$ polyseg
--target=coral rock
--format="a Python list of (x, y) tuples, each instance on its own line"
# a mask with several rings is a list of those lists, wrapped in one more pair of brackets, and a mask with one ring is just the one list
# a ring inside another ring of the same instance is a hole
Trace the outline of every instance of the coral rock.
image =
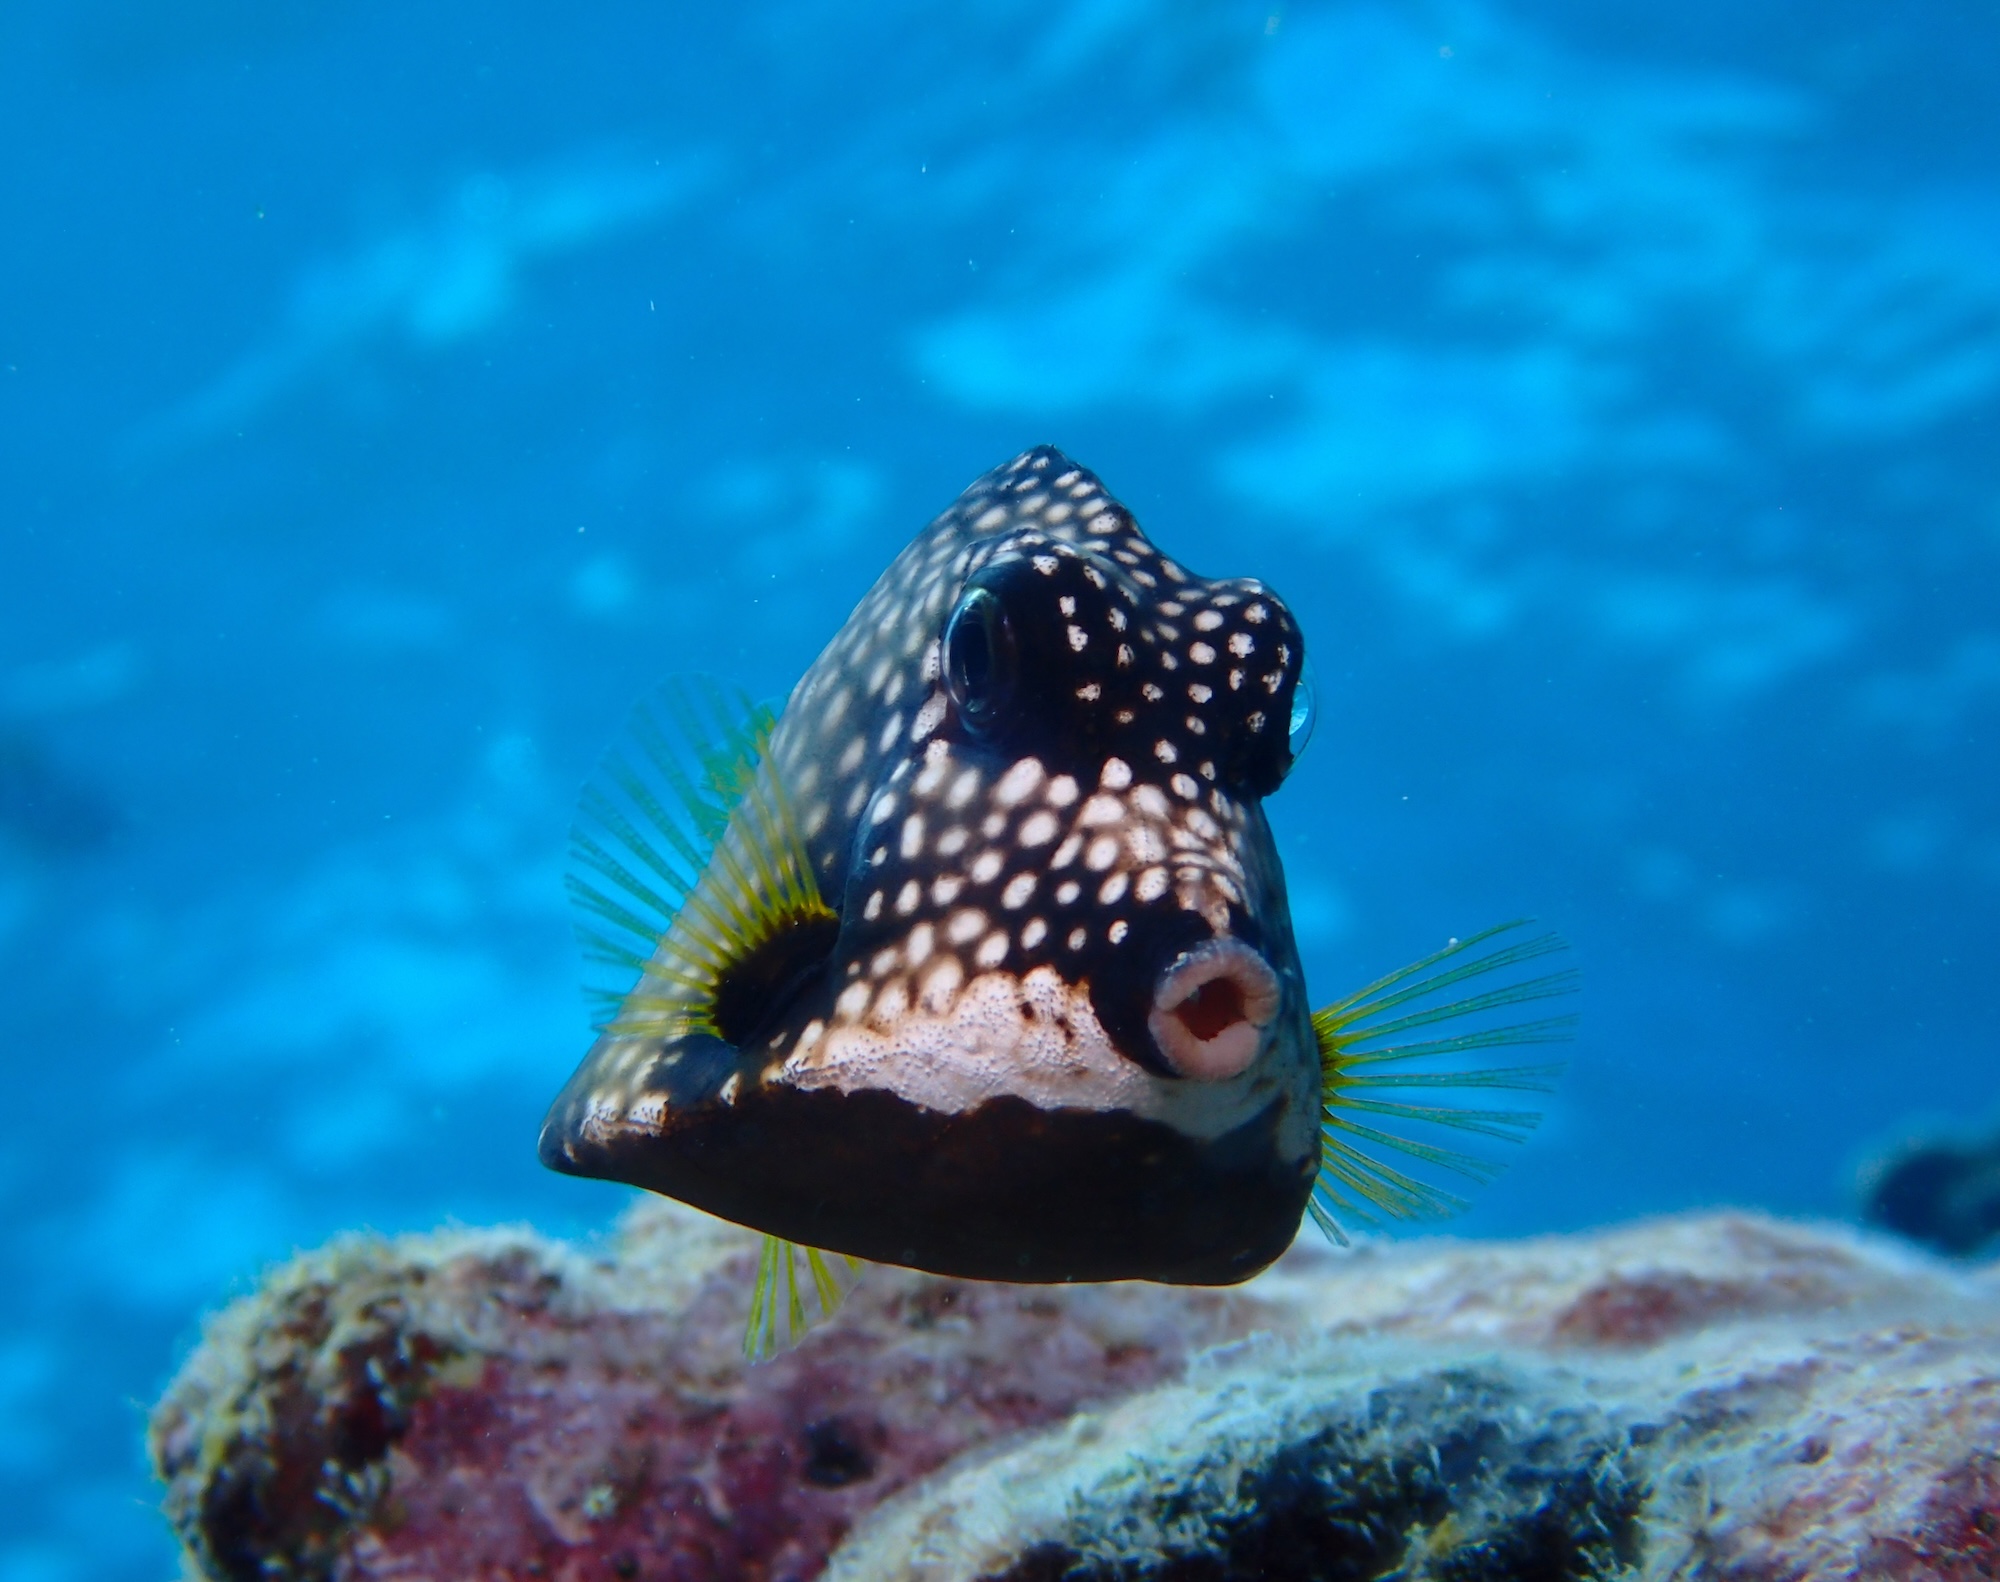
[(1720, 1214), (1514, 1244), (1405, 1245), (1338, 1260), (1295, 1253), (1255, 1287), (1313, 1339), (1224, 1349), (1197, 1360), (1185, 1377), (946, 1473), (875, 1512), (834, 1559), (828, 1582), (1214, 1582), (1265, 1577), (1449, 1579), (1458, 1582), (1631, 1576), (1777, 1582), (1858, 1577), (1963, 1582), (2000, 1575), (2000, 1280), (1971, 1278), (1847, 1232)]
[(645, 1205), (602, 1258), (524, 1233), (484, 1232), (341, 1244), (291, 1263), (218, 1318), (153, 1417), (153, 1452), (193, 1565), (210, 1578), (807, 1578), (844, 1582), (1192, 1582), (1251, 1577), (1574, 1578), (1622, 1575), (1796, 1582), (1837, 1577), (1970, 1579), (2000, 1577), (2000, 1277), (1964, 1273), (1848, 1232), (1721, 1214), (1513, 1244), (1415, 1243), (1338, 1255), (1302, 1246), (1255, 1283), (1233, 1290), (995, 1287), (872, 1268), (840, 1316), (775, 1361), (750, 1367), (737, 1350), (755, 1239), (669, 1205)]
[(629, 1216), (618, 1244), (602, 1259), (525, 1232), (488, 1231), (338, 1243), (273, 1272), (257, 1293), (220, 1314), (154, 1414), (150, 1439), (170, 1515), (198, 1572), (222, 1582), (269, 1578), (773, 1579), (813, 1577), (861, 1510), (972, 1448), (1174, 1376), (1193, 1351), (1285, 1319), (1246, 1292), (996, 1287), (872, 1268), (836, 1319), (775, 1360), (750, 1366), (739, 1349), (757, 1238), (670, 1204), (650, 1200)]

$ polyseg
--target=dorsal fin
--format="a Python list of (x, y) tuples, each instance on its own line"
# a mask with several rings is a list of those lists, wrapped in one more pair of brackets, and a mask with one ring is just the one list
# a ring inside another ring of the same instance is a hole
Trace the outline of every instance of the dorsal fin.
[(1560, 1042), (1572, 1037), (1577, 1017), (1568, 1014), (1500, 1025), (1474, 1025), (1461, 1032), (1403, 1040), (1408, 1034), (1526, 1002), (1565, 996), (1578, 989), (1578, 975), (1572, 968), (1516, 979), (1452, 1000), (1433, 998), (1469, 980), (1522, 966), (1568, 948), (1554, 933), (1528, 937), (1482, 952), (1482, 946), (1527, 924), (1519, 919), (1456, 941), (1313, 1014), (1322, 1062), (1322, 1164), (1309, 1206), (1313, 1219), (1330, 1239), (1346, 1245), (1343, 1224), (1375, 1225), (1382, 1219), (1442, 1218), (1467, 1206), (1458, 1195), (1390, 1165), (1362, 1145), (1393, 1150), (1424, 1164), (1483, 1182), (1498, 1176), (1499, 1164), (1354, 1118), (1362, 1115), (1425, 1127), (1445, 1127), (1518, 1142), (1540, 1122), (1539, 1111), (1477, 1108), (1377, 1097), (1382, 1090), (1492, 1089), (1548, 1092), (1561, 1069), (1560, 1063), (1455, 1070), (1431, 1068), (1434, 1058), (1481, 1049)]
[[(582, 793), (571, 833), (566, 886), (586, 964), (586, 988), (597, 1030), (628, 1036), (671, 1038), (697, 1031), (726, 1036), (720, 1011), (732, 974), (803, 931), (827, 938), (839, 919), (821, 898), (810, 859), (781, 784), (763, 768), (776, 711), (708, 677), (670, 678), (633, 708), (627, 726)], [(759, 1360), (798, 1340), (813, 1322), (833, 1314), (860, 1265), (765, 1235), (744, 1340), (745, 1354)], [(809, 1316), (796, 1272), (803, 1254), (818, 1312)]]

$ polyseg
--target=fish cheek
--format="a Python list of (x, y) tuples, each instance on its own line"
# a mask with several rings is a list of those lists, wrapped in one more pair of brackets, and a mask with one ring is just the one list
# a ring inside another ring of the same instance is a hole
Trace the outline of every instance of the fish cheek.
[(669, 1104), (669, 1124), (715, 1101), (726, 1083), (741, 1067), (737, 1049), (711, 1034), (692, 1032), (672, 1041), (655, 1061), (645, 1085), (648, 1091), (665, 1095)]
[(1158, 1048), (1148, 1026), (1159, 976), (1183, 953), (1213, 936), (1202, 917), (1175, 904), (1140, 907), (1129, 919), (1129, 932), (1115, 945), (1100, 933), (1085, 967), (1092, 1008), (1115, 1050), (1153, 1075), (1170, 1078), (1178, 1076)]

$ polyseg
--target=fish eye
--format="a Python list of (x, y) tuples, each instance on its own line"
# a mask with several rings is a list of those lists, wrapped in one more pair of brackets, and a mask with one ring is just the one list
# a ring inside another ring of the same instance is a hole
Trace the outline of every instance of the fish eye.
[(1288, 729), (1288, 744), (1294, 760), (1302, 753), (1311, 737), (1316, 720), (1317, 708), (1315, 677), (1311, 661), (1307, 659), (1302, 668), (1293, 693)]
[(1018, 667), (1014, 635), (1003, 600), (989, 588), (976, 586), (964, 593), (947, 623), (943, 639), (943, 671), (947, 692), (960, 720), (973, 735), (986, 734), (1003, 719), (1014, 692)]

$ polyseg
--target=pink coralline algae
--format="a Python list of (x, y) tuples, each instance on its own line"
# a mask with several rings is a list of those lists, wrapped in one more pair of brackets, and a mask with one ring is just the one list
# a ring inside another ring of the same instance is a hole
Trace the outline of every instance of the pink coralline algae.
[(629, 1216), (615, 1249), (602, 1258), (519, 1231), (448, 1232), (393, 1241), (347, 1239), (274, 1271), (256, 1294), (220, 1314), (153, 1416), (151, 1441), (171, 1517), (200, 1573), (222, 1582), (253, 1578), (789, 1579), (815, 1576), (860, 1511), (976, 1447), (1174, 1376), (1192, 1351), (1284, 1320), (1251, 1294), (1143, 1288), (1052, 1289), (972, 1284), (872, 1268), (837, 1317), (770, 1362), (746, 1364), (741, 1339), (756, 1239), (665, 1203), (646, 1203)]
[(2000, 1275), (1962, 1272), (1842, 1230), (1722, 1213), (1512, 1244), (1418, 1242), (1339, 1255), (1302, 1245), (1257, 1282), (1231, 1290), (1006, 1287), (871, 1268), (841, 1314), (772, 1362), (747, 1365), (738, 1348), (756, 1240), (670, 1205), (643, 1205), (602, 1256), (509, 1230), (341, 1242), (276, 1270), (257, 1293), (219, 1314), (153, 1416), (152, 1449), (193, 1572), (215, 1579), (808, 1579), (836, 1582), (1202, 1582), (1254, 1577), (1577, 1578), (1620, 1576), (1771, 1582), (2000, 1578)]

